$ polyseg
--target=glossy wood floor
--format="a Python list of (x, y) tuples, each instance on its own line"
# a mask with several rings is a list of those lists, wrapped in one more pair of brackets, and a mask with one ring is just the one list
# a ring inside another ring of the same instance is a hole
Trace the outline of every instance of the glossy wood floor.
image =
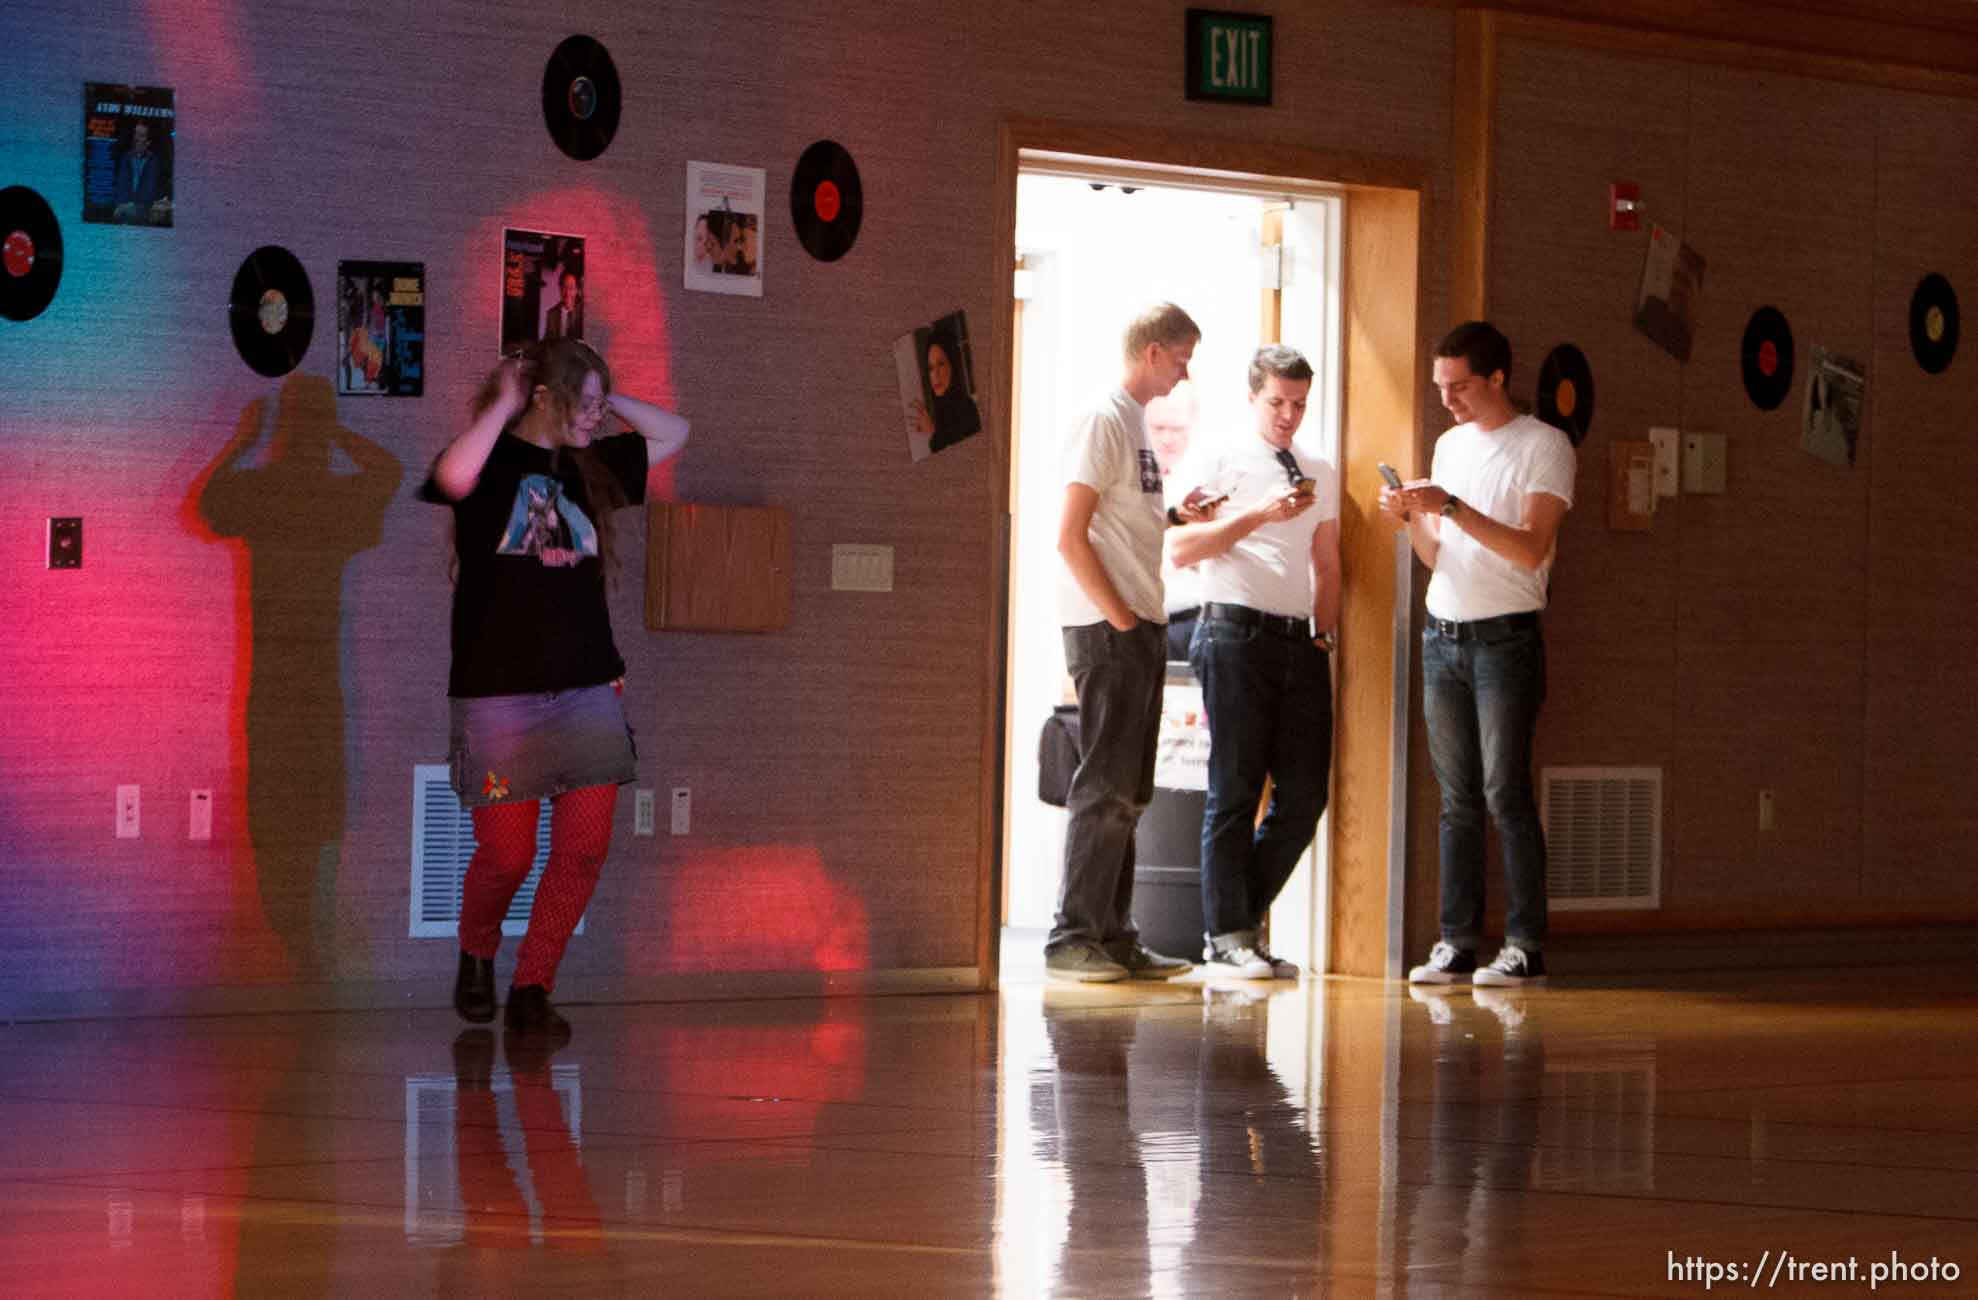
[[(1020, 977), (1001, 995), (570, 1008), (576, 1041), (548, 1057), (434, 1011), (23, 1025), (0, 1028), (0, 1293), (9, 1297), (834, 1296), (1693, 1296), (1755, 1289), (1783, 1295), (1867, 1295), (1875, 1266), (1936, 1271), (1880, 1283), (1876, 1295), (1978, 1296), (1978, 976), (1970, 965), (1683, 977), (1652, 986), (1563, 981), (1541, 992), (1427, 994), (1371, 982), (1140, 985), (1064, 990)], [(1818, 1280), (1812, 1266), (1853, 1262), (1854, 1281)]]

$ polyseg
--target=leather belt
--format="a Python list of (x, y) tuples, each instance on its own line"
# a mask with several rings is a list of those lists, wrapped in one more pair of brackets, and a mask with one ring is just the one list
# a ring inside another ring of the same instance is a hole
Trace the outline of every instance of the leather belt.
[(1439, 618), (1431, 614), (1426, 616), (1426, 628), (1436, 635), (1455, 640), (1470, 639), (1501, 631), (1535, 629), (1540, 626), (1540, 611), (1524, 611), (1516, 613), (1469, 621), (1459, 621)]
[(1206, 601), (1201, 608), (1201, 618), (1214, 619), (1242, 625), (1256, 626), (1286, 636), (1301, 639), (1311, 639), (1310, 619), (1293, 616), (1270, 614), (1242, 605)]

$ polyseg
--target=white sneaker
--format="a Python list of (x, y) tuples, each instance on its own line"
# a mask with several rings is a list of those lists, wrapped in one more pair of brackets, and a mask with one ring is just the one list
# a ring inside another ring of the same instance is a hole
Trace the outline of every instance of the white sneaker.
[(1407, 977), (1409, 984), (1447, 984), (1468, 982), (1477, 968), (1475, 952), (1471, 950), (1460, 949), (1445, 941), (1439, 941), (1433, 946), (1426, 962), (1411, 969)]
[(1272, 964), (1254, 948), (1247, 945), (1236, 945), (1224, 948), (1212, 948), (1204, 966), (1208, 973), (1249, 980), (1269, 980), (1277, 977)]
[(1299, 980), (1303, 969), (1295, 963), (1272, 954), (1261, 944), (1255, 944), (1254, 951), (1272, 967), (1272, 978), (1286, 980)]
[(1507, 942), (1490, 964), (1475, 971), (1472, 980), (1473, 984), (1488, 986), (1522, 986), (1547, 982), (1547, 974), (1542, 952), (1528, 951)]

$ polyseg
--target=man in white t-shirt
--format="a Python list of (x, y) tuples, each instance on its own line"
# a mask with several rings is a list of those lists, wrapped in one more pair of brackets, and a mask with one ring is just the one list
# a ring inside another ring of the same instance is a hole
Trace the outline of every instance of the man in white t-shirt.
[[(1427, 984), (1523, 985), (1544, 980), (1547, 916), (1545, 846), (1531, 778), (1531, 745), (1545, 685), (1545, 656), (1540, 624), (1560, 526), (1572, 500), (1577, 457), (1566, 433), (1515, 410), (1506, 388), (1512, 360), (1508, 340), (1489, 323), (1472, 321), (1453, 329), (1438, 348), (1432, 371), (1442, 402), (1458, 423), (1436, 442), (1430, 478), (1380, 492), (1381, 513), (1407, 528), (1415, 554), (1431, 569), (1422, 655), (1425, 720), (1440, 791), (1440, 937), (1425, 963), (1410, 970), (1409, 982)], [(1504, 945), (1489, 966), (1476, 965), (1484, 911), (1485, 813), (1498, 830), (1508, 888)]]
[[(1296, 349), (1270, 344), (1258, 350), (1247, 372), (1255, 436), (1239, 435), (1197, 465), (1202, 493), (1229, 498), (1216, 520), (1170, 530), (1166, 547), (1177, 569), (1197, 573), (1203, 604), (1190, 649), (1190, 661), (1202, 686), (1211, 740), (1201, 847), (1201, 880), (1208, 969), (1245, 979), (1296, 978), (1297, 967), (1270, 956), (1258, 931), (1311, 840), (1328, 796), (1332, 735), (1332, 690), (1329, 654), (1339, 611), (1340, 575), (1337, 476), (1331, 464), (1296, 447), (1294, 439), (1304, 416), (1315, 372)], [(1272, 798), (1261, 822), (1255, 816), (1268, 777)]]
[[(1166, 518), (1161, 471), (1145, 430), (1145, 404), (1184, 380), (1201, 331), (1181, 308), (1165, 303), (1139, 315), (1124, 335), (1125, 369), (1119, 387), (1102, 397), (1070, 430), (1063, 447), (1064, 494), (1057, 548), (1063, 558), (1058, 600), (1066, 658), (1079, 705), (1080, 760), (1070, 783), (1063, 877), (1057, 915), (1045, 949), (1047, 973), (1055, 978), (1084, 982), (1173, 977), (1191, 969), (1191, 963), (1152, 952), (1141, 944), (1130, 914), (1134, 875), (1134, 835), (1139, 817), (1152, 798), (1155, 755), (1165, 673), (1165, 612), (1160, 567)], [(1208, 517), (1183, 506), (1185, 518)]]

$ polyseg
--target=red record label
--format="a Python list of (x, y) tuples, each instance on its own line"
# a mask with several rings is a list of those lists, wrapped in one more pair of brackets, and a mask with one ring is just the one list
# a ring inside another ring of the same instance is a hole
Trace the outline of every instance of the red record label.
[(820, 219), (826, 222), (835, 221), (840, 212), (841, 204), (840, 192), (836, 184), (828, 179), (817, 186), (814, 196), (814, 208)]
[(1778, 353), (1776, 344), (1768, 338), (1760, 344), (1757, 356), (1757, 362), (1760, 373), (1767, 377), (1774, 375), (1778, 368)]
[(35, 246), (33, 238), (25, 230), (15, 230), (9, 234), (0, 246), (0, 259), (4, 264), (7, 273), (17, 278), (26, 276), (32, 269), (35, 259)]

